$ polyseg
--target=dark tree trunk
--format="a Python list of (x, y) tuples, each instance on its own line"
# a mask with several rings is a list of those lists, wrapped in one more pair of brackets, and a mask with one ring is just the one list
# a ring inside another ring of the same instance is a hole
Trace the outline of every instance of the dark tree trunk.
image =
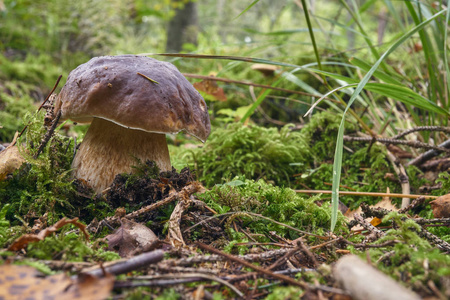
[(169, 52), (181, 52), (183, 44), (190, 43), (197, 46), (198, 23), (197, 4), (196, 2), (188, 2), (180, 9), (176, 9), (175, 15), (169, 23), (167, 34), (166, 51)]

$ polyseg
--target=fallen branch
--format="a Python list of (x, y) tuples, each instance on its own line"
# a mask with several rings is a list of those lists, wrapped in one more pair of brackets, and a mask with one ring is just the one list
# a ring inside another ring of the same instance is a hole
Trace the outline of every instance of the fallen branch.
[(404, 207), (397, 212), (403, 214), (405, 213), (412, 209), (413, 209), (420, 205), (424, 203), (426, 199), (424, 195), (413, 200), (408, 206)]
[(412, 128), (402, 132), (403, 133), (398, 134), (393, 137), (393, 139), (398, 139), (403, 137), (409, 134), (420, 131), (440, 131), (448, 133), (450, 133), (450, 127), (434, 126), (417, 126), (419, 127)]
[[(427, 151), (407, 163), (407, 166), (413, 165), (418, 166), (434, 157), (439, 155), (440, 153), (440, 151), (436, 150), (430, 150), (428, 151)], [(445, 142), (438, 145), (439, 148), (450, 148), (450, 139), (446, 141)]]
[(358, 214), (354, 214), (354, 219), (363, 227), (370, 232), (375, 235), (376, 238), (379, 238), (385, 235), (385, 233), (377, 228), (371, 224), (366, 220), (362, 218), (362, 216)]
[[(187, 266), (197, 264), (206, 263), (210, 262), (211, 263), (219, 261), (225, 261), (226, 259), (222, 256), (212, 254), (214, 255), (198, 255), (185, 258), (177, 259), (169, 259), (164, 261), (164, 264), (171, 266)], [(276, 259), (286, 254), (291, 248), (285, 248), (281, 249), (263, 252), (259, 254), (250, 254), (239, 256), (237, 258), (251, 262), (259, 262), (271, 260)]]
[(57, 114), (51, 126), (45, 134), (40, 144), (36, 153), (33, 158), (36, 159), (43, 150), (52, 136), (55, 130), (58, 125), (59, 120), (61, 116), (61, 109)]
[(394, 139), (384, 138), (360, 137), (356, 137), (344, 136), (344, 141), (355, 142), (367, 142), (376, 141), (385, 144), (398, 144), (405, 145), (410, 147), (417, 148), (431, 149), (435, 151), (450, 153), (450, 149), (444, 147), (440, 145), (438, 146), (431, 145), (417, 141), (410, 141)]
[[(366, 192), (357, 192), (343, 191), (339, 191), (339, 195), (360, 196), (382, 197), (404, 198), (405, 197), (413, 199), (420, 197), (424, 197), (426, 199), (435, 199), (439, 197), (437, 196), (426, 195), (408, 194), (402, 194), (388, 193)], [(315, 194), (321, 193), (324, 194), (332, 194), (332, 190), (295, 190), (296, 193)]]
[[(148, 287), (174, 285), (185, 283), (188, 283), (207, 280), (210, 281), (215, 281), (230, 288), (237, 295), (242, 298), (244, 297), (244, 294), (238, 290), (238, 289), (228, 282), (216, 276), (199, 273), (185, 273), (183, 274), (166, 274), (162, 275), (142, 276), (137, 277), (130, 279), (133, 281), (117, 282), (113, 285), (116, 288)], [(136, 282), (133, 280), (140, 280), (140, 282)]]
[(236, 215), (240, 214), (260, 218), (265, 220), (270, 221), (278, 225), (283, 226), (289, 229), (300, 233), (303, 234), (316, 237), (323, 240), (327, 240), (328, 238), (305, 231), (296, 228), (283, 223), (279, 222), (267, 217), (263, 216), (259, 214), (248, 212), (229, 212), (224, 214), (216, 215), (212, 216), (195, 224), (192, 226), (184, 230), (184, 232), (187, 232), (192, 229), (214, 218), (216, 218), (229, 215)]
[(273, 272), (248, 262), (232, 255), (228, 254), (199, 242), (195, 243), (202, 249), (215, 254), (220, 255), (224, 257), (228, 260), (238, 263), (254, 270), (260, 273), (293, 285), (298, 286), (305, 289), (309, 289), (309, 285), (307, 283), (299, 281), (287, 276), (281, 274), (277, 274)]
[(164, 259), (164, 252), (161, 250), (156, 250), (151, 252), (150, 252), (139, 255), (123, 261), (115, 262), (113, 264), (106, 267), (98, 267), (94, 269), (85, 270), (81, 273), (88, 274), (98, 277), (102, 277), (106, 273), (117, 275), (126, 273), (140, 269), (152, 264), (159, 262)]
[[(136, 211), (129, 213), (122, 217), (130, 220), (138, 218), (150, 212), (168, 204), (178, 199), (184, 199), (185, 197), (189, 198), (193, 194), (200, 191), (202, 187), (200, 183), (196, 182), (192, 182), (192, 183), (185, 187), (179, 192), (173, 191), (169, 193), (169, 196), (164, 199), (157, 202), (144, 207)], [(100, 228), (105, 225), (109, 227), (119, 226), (121, 217), (119, 214), (114, 216), (106, 218), (97, 224), (95, 222), (91, 222), (87, 228), (89, 231), (98, 232)]]

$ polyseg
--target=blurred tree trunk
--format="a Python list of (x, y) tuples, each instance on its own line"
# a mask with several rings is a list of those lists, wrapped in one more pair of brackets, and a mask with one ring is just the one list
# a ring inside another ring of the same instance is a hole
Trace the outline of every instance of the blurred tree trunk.
[(197, 2), (189, 1), (183, 5), (183, 3), (181, 8), (177, 8), (175, 12), (175, 16), (170, 20), (168, 28), (167, 33), (166, 52), (180, 52), (184, 43), (189, 43), (197, 46), (198, 23)]

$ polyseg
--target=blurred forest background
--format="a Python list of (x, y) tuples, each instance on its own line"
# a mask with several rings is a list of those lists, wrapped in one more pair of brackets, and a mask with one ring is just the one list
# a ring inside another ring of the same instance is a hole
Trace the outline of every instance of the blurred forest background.
[[(304, 96), (283, 92), (273, 92), (269, 100), (265, 102), (265, 123), (279, 125), (288, 122), (302, 123), (302, 116), (316, 99), (310, 95), (321, 96), (336, 84), (324, 85), (325, 76), (342, 86), (342, 79), (318, 73), (313, 68), (325, 70), (354, 79), (361, 78), (361, 64), (347, 62), (353, 56), (369, 66), (408, 29), (442, 8), (440, 2), (378, 1), (339, 0), (331, 1), (307, 1), (316, 47), (319, 51), (315, 53), (301, 1), (205, 1), (170, 0), (158, 1), (145, 0), (77, 1), (55, 0), (43, 1), (1, 0), (0, 7), (0, 76), (5, 86), (11, 81), (20, 81), (20, 85), (31, 84), (31, 97), (39, 103), (54, 84), (59, 74), (63, 75), (63, 83), (69, 71), (94, 56), (107, 55), (176, 52), (261, 58), (275, 65), (281, 63), (291, 67), (279, 81), (253, 69), (251, 64), (242, 61), (166, 58), (178, 66), (182, 72), (241, 80), (247, 79), (257, 83), (304, 91)], [(437, 23), (431, 27), (427, 39), (431, 47), (426, 54), (422, 49), (423, 38), (416, 34), (407, 40), (382, 66), (382, 70), (394, 78), (408, 82), (401, 82), (437, 104), (437, 97), (445, 99), (445, 77), (427, 78), (431, 71), (445, 71), (444, 52), (438, 52), (445, 28)], [(236, 109), (253, 103), (250, 90), (245, 86), (224, 83), (227, 102), (214, 105), (214, 111), (223, 108)], [(362, 109), (372, 108), (368, 112), (375, 114), (369, 120), (382, 129), (391, 114), (377, 115), (373, 106), (378, 106), (379, 97), (372, 103), (365, 98), (359, 98)], [(14, 122), (3, 121), (4, 129), (0, 139), (5, 142), (12, 137)], [(342, 108), (329, 101), (324, 101), (334, 110), (342, 112)], [(222, 111), (232, 117), (238, 118), (239, 112), (234, 113)], [(389, 125), (385, 131), (392, 133), (398, 131)], [(396, 128), (406, 128), (407, 124), (399, 123)], [(323, 64), (317, 65), (318, 54)], [(437, 57), (423, 57), (430, 54)], [(351, 92), (344, 89), (343, 94)], [(426, 81), (430, 81), (429, 89)]]
[[(297, 130), (311, 123), (312, 127), (303, 131), (305, 144), (290, 145), (295, 149), (273, 145), (264, 151), (252, 144), (240, 145), (241, 136), (229, 145), (230, 152), (240, 148), (240, 154), (215, 152), (224, 141), (212, 135), (209, 142), (215, 150), (199, 157), (171, 147), (173, 163), (177, 168), (195, 162), (197, 170), (206, 170), (208, 162), (201, 162), (202, 157), (226, 157), (237, 165), (234, 169), (222, 161), (222, 167), (209, 165), (208, 169), (217, 171), (214, 178), (201, 177), (211, 184), (241, 174), (251, 178), (265, 178), (287, 186), (295, 177), (310, 178), (320, 168), (325, 174), (307, 184), (321, 189), (330, 178), (339, 123), (348, 102), (354, 103), (345, 118), (347, 129), (351, 132), (361, 131), (368, 136), (394, 137), (402, 131), (415, 126), (447, 125), (449, 106), (448, 27), (445, 22), (448, 17), (444, 1), (361, 1), (357, 0), (311, 1), (289, 0), (284, 1), (166, 0), (162, 1), (128, 0), (78, 0), (21, 1), (1, 0), (0, 9), (0, 142), (7, 144), (24, 125), (23, 116), (34, 111), (51, 89), (59, 75), (63, 76), (60, 88), (71, 70), (97, 55), (142, 54), (173, 62), (201, 92), (208, 104), (214, 131), (231, 123), (249, 123), (279, 129), (288, 124)], [(353, 152), (347, 150), (337, 158), (350, 168), (343, 171), (349, 174), (356, 172), (353, 186), (363, 189), (384, 188), (389, 184), (381, 177), (391, 169), (381, 159), (362, 155), (357, 161), (365, 160), (364, 165), (351, 171), (354, 161), (345, 161), (346, 155)], [(406, 139), (438, 145), (447, 138), (440, 132), (422, 130)], [(378, 166), (373, 162), (379, 162), (380, 182), (360, 185), (361, 173)], [(403, 148), (410, 157), (418, 156), (421, 149)], [(323, 99), (311, 115), (304, 115), (319, 98)], [(270, 135), (259, 133), (255, 130), (246, 137), (250, 139)], [(262, 158), (269, 157), (260, 167), (246, 166), (261, 162)], [(172, 144), (176, 146), (183, 142), (172, 136)], [(160, 53), (180, 53), (173, 56), (153, 55)], [(217, 81), (204, 80), (204, 76), (215, 76)], [(364, 90), (355, 89), (362, 80)], [(194, 55), (211, 55), (208, 60)], [(287, 145), (293, 141), (278, 142)]]

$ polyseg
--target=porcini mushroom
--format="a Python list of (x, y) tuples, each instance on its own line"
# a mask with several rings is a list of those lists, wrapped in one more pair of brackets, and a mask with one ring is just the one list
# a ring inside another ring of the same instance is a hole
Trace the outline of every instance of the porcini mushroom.
[(132, 171), (132, 166), (136, 164), (136, 157), (142, 161), (151, 160), (155, 161), (161, 171), (171, 171), (171, 166), (165, 133), (177, 133), (184, 130), (204, 142), (210, 133), (210, 121), (205, 101), (173, 64), (142, 56), (128, 55), (96, 57), (74, 69), (69, 75), (66, 83), (57, 97), (55, 108), (56, 113), (61, 112), (61, 120), (70, 119), (75, 122), (91, 124), (77, 152), (72, 165), (75, 177), (83, 179), (98, 193), (109, 187), (117, 174)]

